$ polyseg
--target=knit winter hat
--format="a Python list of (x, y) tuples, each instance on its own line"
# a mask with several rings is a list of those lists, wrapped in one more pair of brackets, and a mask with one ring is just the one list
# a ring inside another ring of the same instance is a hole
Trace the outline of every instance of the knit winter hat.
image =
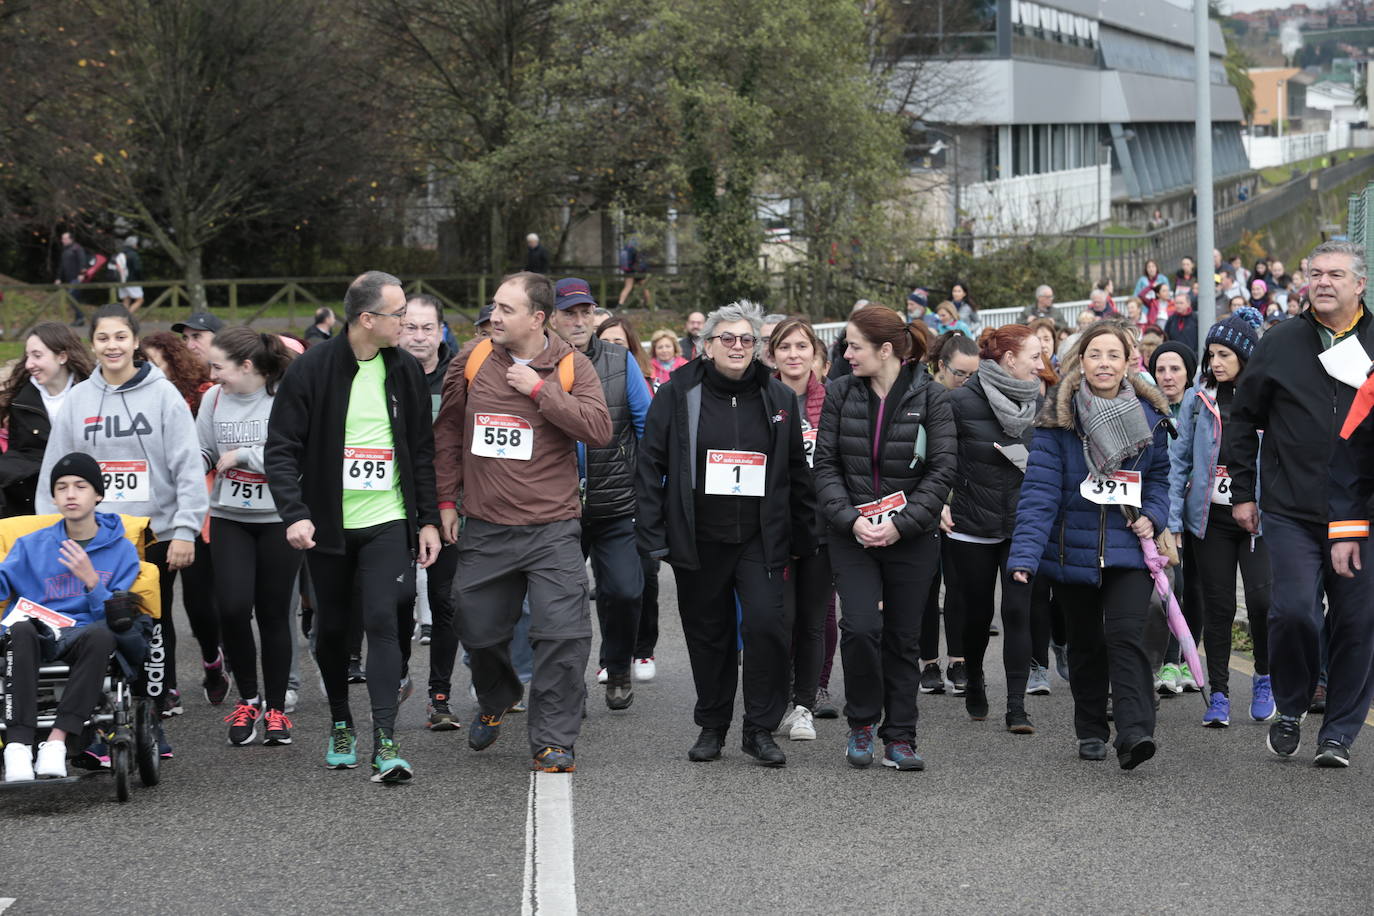
[(77, 452), (72, 452), (60, 459), (54, 466), (50, 475), (50, 495), (54, 490), (59, 479), (66, 476), (76, 476), (87, 480), (99, 496), (105, 496), (105, 488), (102, 472), (96, 460), (88, 454)]
[(1147, 367), (1151, 376), (1156, 376), (1156, 368), (1159, 358), (1166, 353), (1177, 353), (1185, 364), (1186, 378), (1191, 379), (1195, 376), (1198, 365), (1197, 357), (1193, 350), (1185, 344), (1175, 341), (1168, 341), (1157, 347), (1151, 356)]
[(1259, 339), (1259, 329), (1263, 322), (1263, 318), (1257, 309), (1250, 306), (1241, 306), (1233, 311), (1231, 315), (1215, 324), (1208, 332), (1204, 347), (1214, 343), (1226, 346), (1237, 354), (1242, 363), (1248, 362)]

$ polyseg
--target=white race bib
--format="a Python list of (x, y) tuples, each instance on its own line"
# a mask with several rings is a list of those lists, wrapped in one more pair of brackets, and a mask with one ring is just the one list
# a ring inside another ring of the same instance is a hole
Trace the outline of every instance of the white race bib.
[(221, 481), (218, 501), (221, 506), (238, 509), (257, 510), (271, 510), (275, 508), (265, 474), (235, 468), (224, 471), (221, 475)]
[(151, 502), (151, 491), (147, 460), (102, 460), (97, 462), (101, 470), (105, 491), (104, 500), (108, 502)]
[(492, 458), (528, 461), (532, 458), (534, 433), (531, 424), (519, 416), (497, 414), (477, 413), (474, 417), (474, 432), (470, 451), (473, 455)]
[(741, 496), (760, 497), (764, 496), (767, 456), (760, 452), (708, 450), (705, 477), (705, 493), (709, 495)]
[(877, 526), (888, 520), (895, 518), (907, 505), (907, 498), (902, 490), (871, 502), (855, 507), (870, 524)]
[(1120, 470), (1107, 477), (1095, 477), (1091, 472), (1080, 485), (1080, 494), (1089, 501), (1101, 505), (1131, 506), (1137, 508), (1141, 507), (1141, 490), (1142, 476), (1140, 472)]
[(344, 451), (343, 478), (343, 489), (348, 490), (379, 492), (393, 488), (395, 480), (395, 470), (394, 451), (390, 449), (351, 447), (345, 446)]
[(816, 446), (818, 430), (810, 425), (806, 419), (802, 419), (802, 439), (804, 452), (808, 466), (814, 468), (814, 458)]
[(1231, 479), (1226, 466), (1216, 466), (1210, 502), (1217, 505), (1232, 506)]

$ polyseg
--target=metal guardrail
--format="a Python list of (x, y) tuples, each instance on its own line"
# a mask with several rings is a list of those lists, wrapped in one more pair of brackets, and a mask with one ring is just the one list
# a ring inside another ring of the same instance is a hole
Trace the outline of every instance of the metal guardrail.
[[(980, 310), (978, 314), (980, 327), (998, 327), (1018, 322), (1025, 307), (1012, 308), (990, 309)], [(1073, 329), (1080, 312), (1090, 304), (1090, 300), (1079, 300), (1071, 302), (1058, 303), (1054, 306), (1059, 322)], [(813, 325), (813, 329), (819, 339), (828, 346), (834, 342), (844, 330), (847, 322), (827, 322)]]

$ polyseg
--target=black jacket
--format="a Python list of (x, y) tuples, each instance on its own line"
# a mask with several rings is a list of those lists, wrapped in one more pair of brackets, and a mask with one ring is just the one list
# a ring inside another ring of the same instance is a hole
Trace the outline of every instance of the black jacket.
[(584, 353), (592, 363), (600, 380), (612, 424), (613, 434), (611, 441), (603, 445), (586, 444), (586, 487), (583, 496), (583, 520), (588, 521), (634, 516), (635, 512), (634, 478), (637, 447), (637, 438), (628, 398), (627, 352), (624, 348), (592, 336)]
[[(1317, 356), (1324, 351), (1317, 322), (1310, 310), (1295, 318), (1279, 323), (1265, 333), (1240, 376), (1230, 418), (1223, 431), (1230, 464), (1233, 504), (1259, 501), (1261, 510), (1296, 519), (1326, 525), (1328, 509), (1325, 489), (1335, 438), (1354, 398), (1355, 389), (1334, 380), (1323, 369)], [(1374, 319), (1367, 310), (1359, 319), (1355, 332), (1367, 352), (1374, 352)], [(1261, 480), (1256, 481), (1256, 460), (1262, 465)], [(1255, 433), (1265, 431), (1261, 446)]]
[(1023, 473), (997, 450), (994, 444), (1005, 446), (1019, 444), (1030, 450), (1035, 426), (1030, 423), (1018, 439), (1004, 433), (987, 399), (978, 373), (963, 385), (949, 392), (948, 396), (958, 434), (958, 463), (950, 508), (955, 532), (979, 537), (1010, 538), (1014, 531)]
[[(822, 514), (836, 533), (849, 535), (860, 514), (856, 507), (902, 490), (909, 503), (893, 520), (902, 538), (935, 532), (954, 478), (957, 459), (957, 433), (947, 394), (920, 366), (905, 365), (885, 400), (883, 432), (879, 462), (879, 487), (875, 493), (872, 455), (875, 413), (870, 406), (870, 388), (866, 378), (849, 375), (830, 383), (822, 414), (815, 455), (815, 478)], [(916, 456), (919, 428), (925, 427), (926, 449), (923, 461)]]
[[(278, 388), (272, 407), (264, 453), (265, 469), (272, 495), (283, 520), (288, 526), (304, 518), (315, 524), (316, 550), (334, 555), (344, 552), (342, 497), (344, 430), (352, 380), (357, 371), (357, 362), (346, 332), (308, 350), (292, 362)], [(396, 347), (379, 350), (386, 370), (385, 386), (410, 542), (414, 547), (418, 526), (439, 524), (435, 487), (431, 399), (422, 368), (412, 355)]]
[(1204, 356), (1199, 350), (1199, 330), (1198, 317), (1196, 311), (1191, 311), (1186, 316), (1175, 314), (1168, 317), (1164, 327), (1165, 335), (1167, 340), (1181, 343), (1191, 348), (1200, 358)]
[[(8, 422), (9, 436), (8, 450), (0, 457), (0, 488), (3, 492), (3, 517), (33, 514), (37, 481), (50, 431), (50, 422), (41, 394), (35, 385), (30, 382), (22, 385), (11, 403)], [(21, 366), (13, 371), (23, 371)]]
[[(660, 388), (649, 409), (636, 468), (636, 534), (641, 555), (665, 559), (676, 567), (692, 570), (699, 568), (695, 519), (696, 443), (703, 396), (708, 396), (704, 382), (706, 360), (697, 359), (680, 368)], [(816, 553), (816, 502), (801, 437), (801, 418), (795, 394), (784, 383), (772, 378), (766, 365), (755, 363), (751, 370), (759, 381), (765, 413), (758, 421), (767, 424), (770, 438), (764, 497), (758, 499), (764, 560), (770, 568), (784, 566), (792, 556), (808, 556)]]

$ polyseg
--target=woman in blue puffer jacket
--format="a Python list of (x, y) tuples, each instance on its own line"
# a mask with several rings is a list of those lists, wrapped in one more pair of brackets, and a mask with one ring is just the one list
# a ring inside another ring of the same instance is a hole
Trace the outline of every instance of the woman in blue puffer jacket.
[(1133, 342), (1128, 331), (1114, 321), (1091, 325), (1078, 341), (1061, 384), (1050, 393), (1037, 420), (1007, 565), (1016, 580), (1026, 584), (1038, 571), (1054, 581), (1068, 616), (1068, 659), (1080, 758), (1104, 760), (1109, 729), (1107, 711), (1109, 684), (1117, 729), (1115, 744), (1121, 768), (1132, 769), (1155, 755), (1152, 673), (1142, 638), (1152, 587), (1139, 540), (1163, 530), (1168, 517), (1169, 436), (1173, 430), (1166, 399), (1127, 368)]
[(1179, 415), (1179, 437), (1171, 446), (1170, 531), (1186, 533), (1189, 548), (1186, 575), (1197, 576), (1202, 588), (1204, 616), (1202, 632), (1206, 650), (1209, 703), (1202, 725), (1219, 729), (1229, 726), (1229, 663), (1236, 606), (1236, 568), (1240, 565), (1255, 656), (1250, 715), (1256, 721), (1266, 721), (1276, 713), (1268, 667), (1267, 615), (1270, 602), (1271, 570), (1265, 539), (1245, 532), (1232, 518), (1228, 453), (1222, 431), (1229, 419), (1238, 380), (1257, 343), (1262, 314), (1245, 305), (1209, 329), (1199, 382), (1184, 394)]

